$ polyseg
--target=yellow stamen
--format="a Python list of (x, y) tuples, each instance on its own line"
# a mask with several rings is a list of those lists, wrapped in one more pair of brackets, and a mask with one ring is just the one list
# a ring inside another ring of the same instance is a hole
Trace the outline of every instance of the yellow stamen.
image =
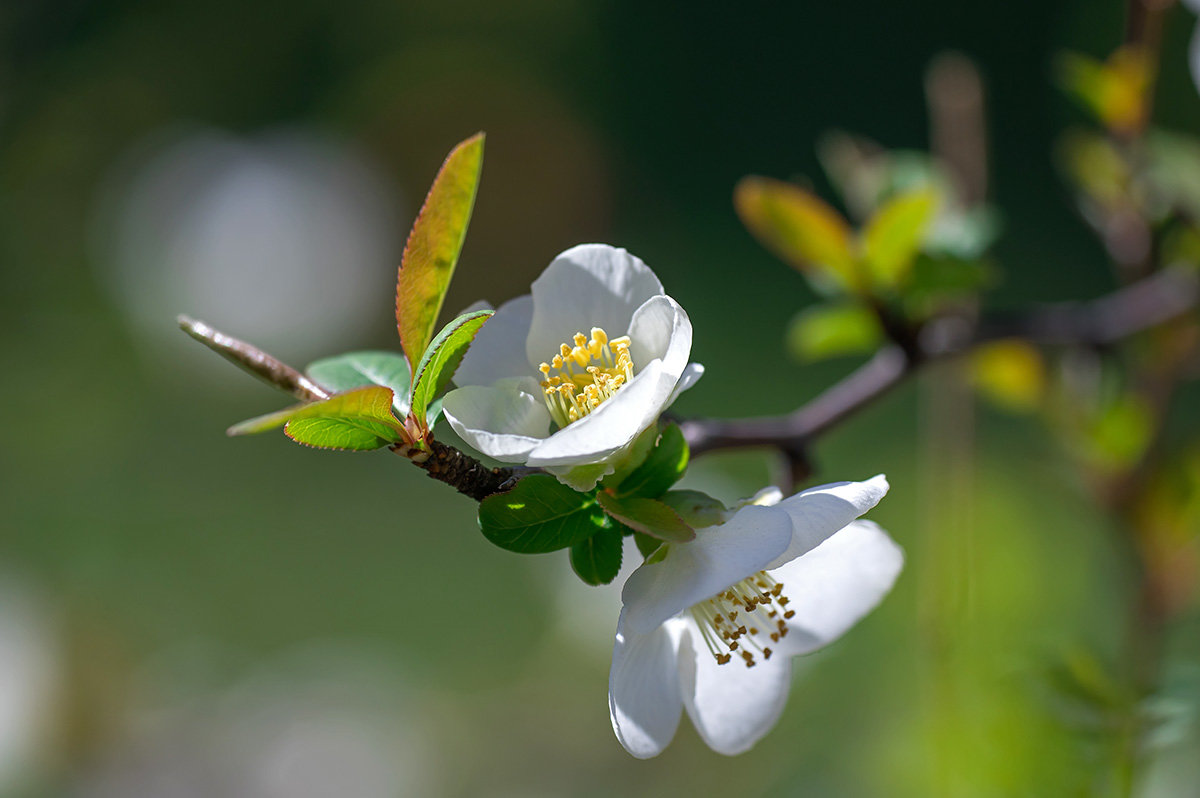
[[(765, 643), (767, 638), (775, 644), (789, 632), (783, 620), (775, 620), (782, 613), (785, 618), (794, 617), (794, 611), (783, 609), (789, 600), (782, 592), (784, 586), (765, 571), (761, 571), (690, 607), (690, 613), (700, 631), (701, 637), (719, 665), (731, 662), (732, 656), (721, 649), (738, 652), (746, 667), (752, 667), (757, 663), (752, 649), (758, 651), (764, 659), (769, 659), (773, 652)], [(733, 626), (740, 611), (749, 615), (749, 629), (746, 624)]]
[(588, 338), (578, 331), (571, 339), (573, 345), (562, 343), (549, 363), (539, 364), (546, 404), (555, 422), (561, 428), (594, 411), (633, 378), (633, 361), (629, 352), (630, 340), (627, 335), (611, 340), (602, 328), (593, 327)]

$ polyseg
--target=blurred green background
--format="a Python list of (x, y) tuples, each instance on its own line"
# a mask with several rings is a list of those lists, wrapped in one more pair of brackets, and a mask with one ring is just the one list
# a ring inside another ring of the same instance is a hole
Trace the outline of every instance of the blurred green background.
[[(730, 190), (741, 175), (808, 176), (827, 197), (813, 145), (831, 127), (858, 132), (893, 148), (928, 146), (922, 78), (932, 56), (951, 48), (975, 58), (986, 82), (994, 200), (1005, 227), (995, 252), (1006, 272), (989, 305), (1095, 296), (1113, 285), (1102, 249), (1076, 214), (1051, 161), (1056, 134), (1082, 117), (1051, 83), (1053, 55), (1068, 48), (1103, 57), (1120, 42), (1124, 7), (1118, 2), (901, 3), (651, 4), (636, 2), (152, 2), (148, 0), (17, 0), (0, 4), (0, 357), (7, 422), (0, 427), (0, 794), (19, 796), (412, 795), (1073, 795), (1093, 791), (1109, 769), (1104, 732), (1053, 686), (1060, 663), (1112, 659), (1123, 631), (1128, 576), (1101, 513), (1090, 506), (1073, 468), (1035, 422), (978, 409), (973, 439), (940, 451), (937, 373), (905, 387), (827, 437), (817, 450), (820, 482), (888, 473), (894, 490), (872, 515), (907, 549), (908, 565), (892, 597), (841, 642), (803, 661), (780, 725), (749, 754), (730, 760), (707, 751), (685, 721), (674, 744), (655, 761), (633, 761), (613, 739), (605, 707), (608, 661), (619, 596), (574, 581), (564, 556), (512, 557), (478, 535), (471, 503), (392, 456), (316, 453), (275, 437), (227, 440), (226, 425), (287, 403), (180, 334), (173, 317), (185, 311), (299, 365), (349, 349), (398, 348), (391, 308), (396, 265), (411, 218), (446, 151), (477, 129), (489, 134), (479, 201), (447, 309), (519, 295), (558, 251), (585, 240), (624, 246), (648, 262), (691, 316), (705, 378), (676, 405), (681, 415), (750, 415), (787, 411), (853, 367), (849, 360), (801, 368), (784, 351), (786, 320), (815, 299), (801, 277), (758, 247), (733, 214)], [(1185, 64), (1194, 17), (1177, 7), (1168, 16), (1156, 117), (1169, 128), (1200, 130), (1200, 103)], [(769, 478), (770, 460), (754, 452), (696, 461), (689, 478), (728, 499), (751, 493)], [(1145, 794), (1194, 795), (1200, 752), (1194, 734), (1172, 737)], [(1186, 653), (1200, 635), (1194, 612), (1175, 642)]]

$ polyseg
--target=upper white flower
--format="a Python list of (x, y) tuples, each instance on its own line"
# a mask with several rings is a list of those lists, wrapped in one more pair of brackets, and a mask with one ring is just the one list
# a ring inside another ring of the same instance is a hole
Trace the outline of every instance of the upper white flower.
[(876, 523), (854, 520), (881, 500), (889, 485), (882, 475), (863, 482), (844, 482), (812, 488), (780, 502), (778, 491), (736, 511), (724, 524), (698, 530), (694, 542), (671, 545), (664, 560), (645, 563), (625, 582), (610, 675), (609, 702), (613, 728), (621, 744), (635, 757), (652, 758), (672, 740), (684, 708), (708, 746), (728, 756), (749, 750), (775, 723), (785, 704), (791, 677), (790, 657), (814, 651), (839, 637), (880, 601), (894, 583), (904, 560), (900, 549)]
[(561, 253), (533, 283), (530, 294), (504, 303), (480, 330), (454, 376), (457, 388), (446, 395), (443, 406), (446, 419), (467, 444), (497, 460), (545, 468), (576, 489), (588, 490), (617, 463), (643, 431), (650, 427), (681, 392), (694, 384), (704, 370), (699, 364), (688, 364), (693, 333), (687, 314), (664, 290), (656, 276), (642, 261), (620, 248), (594, 244), (577, 246)]

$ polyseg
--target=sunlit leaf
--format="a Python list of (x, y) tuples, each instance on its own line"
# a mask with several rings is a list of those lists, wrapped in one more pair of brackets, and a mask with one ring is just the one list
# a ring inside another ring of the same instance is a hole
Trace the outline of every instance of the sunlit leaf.
[(1145, 52), (1132, 47), (1121, 47), (1102, 63), (1088, 56), (1076, 53), (1066, 53), (1059, 60), (1058, 67), (1059, 79), (1062, 86), (1112, 131), (1129, 132), (1139, 129), (1145, 119), (1147, 90), (1152, 76), (1152, 63)]
[(746, 177), (738, 183), (734, 194), (735, 207), (742, 221), (761, 243), (790, 265), (824, 282), (830, 282), (844, 289), (859, 290), (863, 287), (854, 252), (852, 232), (841, 215), (817, 196), (796, 185), (763, 177)]
[(875, 350), (883, 339), (883, 332), (876, 316), (869, 308), (856, 304), (810, 306), (792, 318), (786, 337), (789, 351), (801, 361), (808, 362), (834, 357), (860, 354)]
[(1153, 412), (1143, 400), (1133, 395), (1126, 395), (1110, 403), (1094, 420), (1089, 429), (1087, 439), (1089, 454), (1098, 464), (1114, 468), (1125, 468), (1132, 464), (1142, 455), (1149, 444), (1153, 429)]
[(348, 353), (315, 361), (307, 367), (306, 372), (310, 378), (333, 393), (346, 391), (375, 384), (391, 388), (393, 392), (393, 406), (400, 417), (408, 416), (408, 399), (411, 387), (411, 372), (406, 358), (401, 354), (379, 351), (364, 351)]
[(682, 433), (677, 425), (671, 424), (664, 428), (657, 442), (642, 464), (621, 481), (614, 491), (619, 496), (637, 496), (656, 498), (666, 491), (682, 477), (688, 465), (689, 453), (687, 444)]
[(229, 436), (260, 433), (286, 425), (285, 433), (295, 441), (314, 447), (359, 450), (377, 449), (404, 439), (403, 428), (392, 414), (392, 389), (380, 386), (370, 386), (351, 390), (320, 401), (298, 405), (237, 424), (228, 430)]
[(569, 557), (572, 568), (583, 581), (590, 585), (599, 585), (611, 583), (620, 570), (622, 559), (623, 537), (617, 528), (601, 530), (585, 540), (571, 547)]
[(658, 500), (633, 496), (620, 498), (601, 490), (595, 498), (605, 512), (624, 525), (638, 532), (670, 542), (684, 542), (694, 539), (695, 535), (694, 529), (684, 522), (676, 511), (666, 504)]
[(501, 548), (520, 553), (541, 553), (572, 547), (600, 531), (614, 528), (613, 522), (607, 518), (592, 496), (576, 492), (548, 474), (534, 474), (524, 478), (510, 491), (485, 498), (480, 504), (478, 518), (482, 533), (490, 541)]
[(1046, 370), (1041, 354), (1037, 348), (1023, 341), (1007, 340), (979, 347), (972, 355), (970, 363), (972, 380), (978, 390), (993, 402), (1003, 408), (1019, 411), (1030, 411), (1037, 407), (1045, 394), (1046, 384)]
[(660, 497), (661, 501), (676, 511), (683, 521), (693, 528), (699, 528), (711, 526), (721, 523), (725, 520), (727, 509), (722, 502), (700, 491), (685, 489), (668, 491)]
[(430, 339), (461, 250), (475, 199), (483, 158), (484, 135), (479, 133), (457, 145), (447, 158), (437, 176), (415, 221), (406, 244), (397, 278), (396, 313), (398, 329), (405, 354), (414, 373)]
[[(427, 348), (418, 365), (412, 393), (412, 413), (419, 419), (428, 418), (434, 399), (445, 389), (479, 329), (495, 313), (489, 309), (464, 314), (452, 320), (440, 331)], [(440, 406), (433, 411), (435, 416)]]
[(936, 209), (937, 197), (933, 190), (921, 189), (892, 197), (873, 215), (862, 232), (863, 257), (874, 283), (889, 288), (899, 285), (908, 274)]

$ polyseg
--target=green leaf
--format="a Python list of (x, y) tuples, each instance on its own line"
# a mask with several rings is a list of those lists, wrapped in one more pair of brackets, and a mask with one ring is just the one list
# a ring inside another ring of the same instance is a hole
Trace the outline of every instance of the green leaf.
[(612, 528), (612, 524), (591, 496), (577, 492), (560, 483), (555, 477), (544, 474), (534, 474), (523, 478), (511, 491), (487, 497), (480, 504), (478, 518), (482, 534), (496, 546), (518, 553), (542, 553), (570, 547), (582, 542), (598, 531)]
[(636, 531), (633, 535), (636, 546), (644, 558), (648, 558), (661, 547), (666, 544), (662, 540)]
[(396, 319), (403, 348), (414, 373), (418, 371), (416, 367), (429, 342), (462, 247), (475, 199), (483, 158), (484, 135), (479, 133), (462, 142), (451, 151), (438, 174), (415, 221), (406, 244), (397, 278)]
[(863, 256), (874, 283), (888, 288), (898, 286), (908, 274), (936, 209), (937, 199), (935, 192), (929, 189), (921, 189), (892, 197), (871, 217), (862, 233)]
[(660, 500), (674, 510), (686, 524), (694, 528), (708, 527), (724, 522), (727, 510), (723, 503), (705, 493), (694, 490), (672, 490), (662, 495)]
[(602, 490), (596, 496), (596, 500), (606, 513), (616, 520), (635, 531), (670, 542), (685, 542), (694, 539), (695, 533), (692, 527), (685, 523), (677, 512), (666, 504), (655, 499), (636, 497), (619, 498)]
[(306, 403), (239, 423), (227, 431), (230, 436), (259, 433), (286, 425), (285, 433), (298, 442), (315, 447), (360, 450), (375, 449), (404, 440), (403, 428), (391, 413), (393, 397), (391, 389), (381, 386), (368, 386), (347, 391), (317, 402)]
[(678, 425), (669, 424), (663, 430), (654, 447), (643, 462), (638, 467), (619, 483), (614, 492), (618, 497), (635, 496), (656, 498), (662, 494), (683, 476), (689, 462), (689, 448)]
[(397, 442), (401, 439), (388, 425), (366, 419), (336, 418), (300, 418), (289, 421), (284, 429), (285, 434), (295, 442), (316, 448), (359, 451), (371, 451)]
[(411, 388), (411, 374), (409, 365), (404, 355), (382, 351), (363, 351), (347, 353), (319, 360), (309, 364), (305, 372), (313, 380), (333, 393), (348, 391), (355, 388), (376, 385), (387, 387), (393, 390), (393, 405), (398, 416), (405, 417), (409, 413), (408, 399)]
[[(459, 316), (443, 327), (427, 348), (416, 369), (412, 398), (411, 412), (417, 419), (427, 419), (435, 397), (445, 389), (479, 329), (494, 314), (493, 310), (481, 310)], [(439, 405), (434, 411), (434, 416), (440, 409)]]
[(623, 535), (615, 528), (600, 530), (587, 539), (571, 547), (569, 556), (572, 568), (583, 581), (590, 585), (599, 585), (611, 583), (620, 570), (622, 558)]
[(873, 351), (883, 339), (883, 332), (876, 316), (866, 307), (856, 304), (811, 306), (797, 314), (790, 323), (786, 337), (788, 350), (801, 361), (810, 362), (833, 357), (858, 354)]
[(766, 247), (795, 268), (841, 288), (856, 291), (863, 287), (853, 248), (852, 232), (841, 215), (817, 196), (793, 184), (761, 177), (748, 177), (741, 180), (735, 189), (734, 202), (740, 218), (753, 235)]

